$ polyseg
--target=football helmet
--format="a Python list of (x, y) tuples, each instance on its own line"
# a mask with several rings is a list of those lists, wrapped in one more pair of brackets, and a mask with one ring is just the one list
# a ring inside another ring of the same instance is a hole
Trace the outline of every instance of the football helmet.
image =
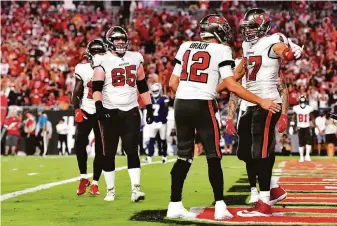
[(99, 39), (95, 39), (91, 41), (90, 41), (87, 46), (86, 51), (86, 55), (87, 55), (89, 60), (92, 60), (93, 56), (97, 54), (102, 54), (106, 53), (106, 44), (102, 41), (104, 40)]
[(301, 108), (305, 108), (305, 107), (307, 104), (307, 100), (305, 96), (303, 95), (301, 95), (299, 99), (299, 103)]
[(254, 8), (252, 9), (247, 11), (245, 15), (243, 20), (240, 25), (240, 29), (244, 39), (246, 42), (250, 42), (258, 40), (258, 39), (267, 34), (270, 29), (270, 20), (265, 10), (264, 10), (260, 8)]
[(127, 33), (125, 29), (119, 26), (112, 26), (107, 32), (105, 36), (108, 44), (108, 47), (113, 51), (120, 55), (124, 55), (127, 50), (129, 43), (129, 38)]
[(229, 42), (232, 40), (232, 31), (230, 26), (225, 18), (217, 14), (210, 14), (201, 19), (200, 23), (199, 21), (200, 27), (200, 36), (202, 39), (207, 38), (213, 37), (217, 39), (220, 43)]
[(151, 93), (154, 98), (158, 98), (161, 94), (162, 90), (162, 88), (161, 84), (157, 83), (154, 83), (151, 87)]

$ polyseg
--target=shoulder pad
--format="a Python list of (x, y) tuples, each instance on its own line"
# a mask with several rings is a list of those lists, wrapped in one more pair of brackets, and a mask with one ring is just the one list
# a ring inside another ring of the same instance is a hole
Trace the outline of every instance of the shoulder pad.
[(81, 80), (83, 80), (83, 77), (84, 75), (87, 71), (87, 67), (89, 63), (80, 63), (76, 65), (75, 68), (75, 77), (76, 77)]

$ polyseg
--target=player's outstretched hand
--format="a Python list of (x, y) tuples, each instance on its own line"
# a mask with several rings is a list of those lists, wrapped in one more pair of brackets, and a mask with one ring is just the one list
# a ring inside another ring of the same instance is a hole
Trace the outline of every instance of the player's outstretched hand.
[(232, 119), (227, 119), (226, 124), (226, 132), (231, 135), (234, 136), (237, 132), (236, 130)]
[(78, 108), (79, 109), (75, 109), (75, 120), (77, 123), (81, 123), (84, 119), (87, 119), (86, 116), (82, 110)]
[(281, 110), (281, 106), (275, 102), (274, 103), (274, 99), (266, 98), (268, 99), (262, 99), (262, 103), (261, 101), (260, 105), (263, 109), (268, 110), (274, 113), (279, 112)]
[(303, 51), (304, 45), (301, 47), (294, 43), (292, 41), (289, 37), (288, 40), (288, 42), (292, 51), (294, 54), (295, 59), (299, 59), (301, 56)]
[(288, 125), (288, 118), (286, 114), (282, 114), (279, 119), (277, 125), (278, 131), (279, 133), (283, 133), (286, 129)]
[(147, 124), (152, 124), (153, 120), (154, 122), (154, 118), (152, 104), (147, 104), (149, 105), (146, 105), (147, 112), (146, 116), (146, 120)]

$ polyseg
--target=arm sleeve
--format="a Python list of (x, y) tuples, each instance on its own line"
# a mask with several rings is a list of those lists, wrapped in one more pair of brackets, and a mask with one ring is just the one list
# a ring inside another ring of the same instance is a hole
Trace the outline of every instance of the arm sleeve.
[(235, 67), (235, 62), (233, 59), (232, 55), (232, 51), (230, 47), (226, 46), (223, 47), (225, 48), (221, 48), (221, 52), (217, 55), (221, 56), (218, 64), (220, 75), (222, 80), (228, 77), (233, 76), (233, 72), (232, 72)]
[(282, 42), (286, 44), (287, 45), (288, 45), (288, 41), (286, 37), (286, 36), (281, 33), (277, 33), (270, 36), (270, 47), (268, 52), (268, 56), (271, 58), (275, 59), (279, 59), (280, 57), (274, 52), (272, 48), (274, 44), (276, 44)]

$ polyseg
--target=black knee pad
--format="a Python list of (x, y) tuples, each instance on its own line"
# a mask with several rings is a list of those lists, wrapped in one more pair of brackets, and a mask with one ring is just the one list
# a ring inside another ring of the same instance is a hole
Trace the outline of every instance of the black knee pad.
[(127, 155), (128, 169), (136, 168), (140, 168), (140, 162), (139, 158), (138, 153), (131, 153), (133, 154), (129, 154)]

